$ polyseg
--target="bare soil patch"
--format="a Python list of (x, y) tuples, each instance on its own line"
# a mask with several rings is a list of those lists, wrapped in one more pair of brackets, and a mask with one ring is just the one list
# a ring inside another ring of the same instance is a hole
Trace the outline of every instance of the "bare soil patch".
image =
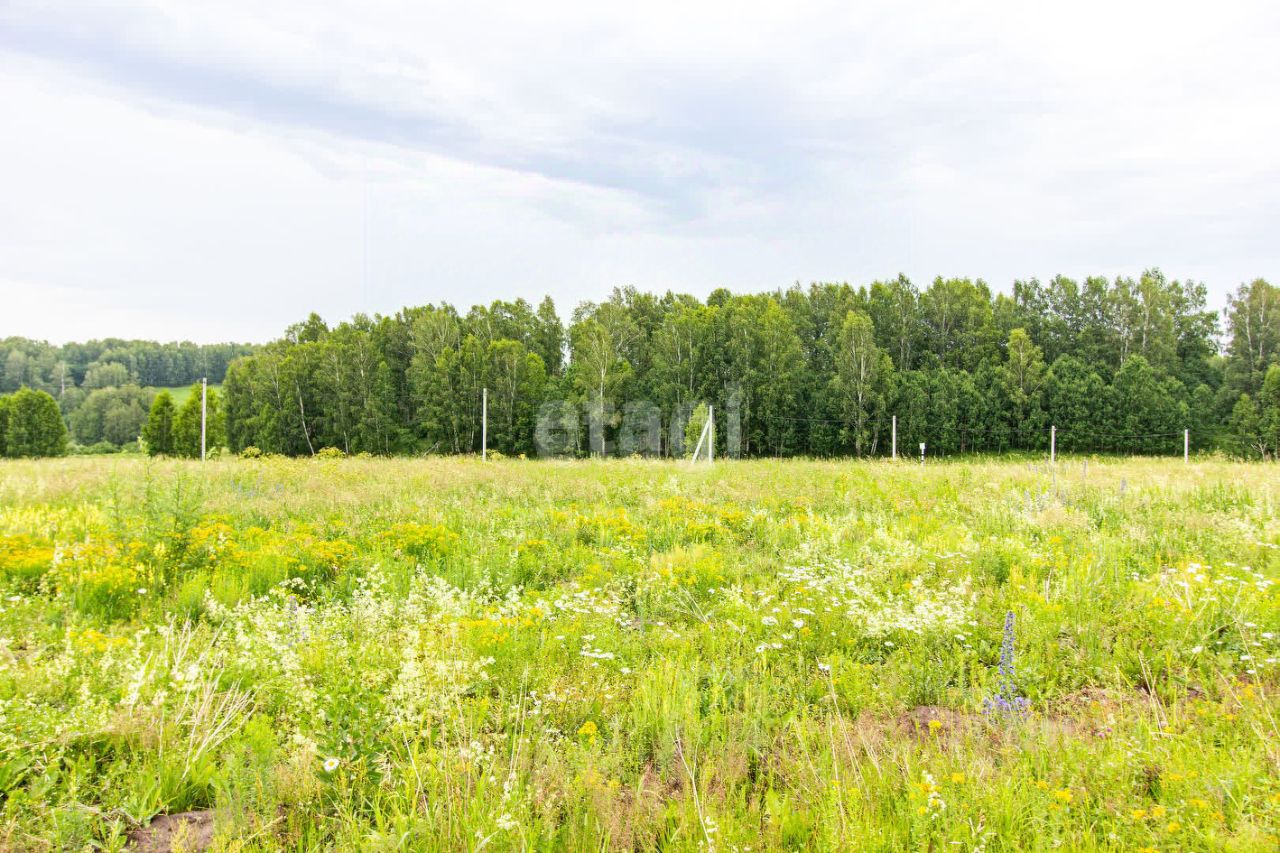
[(158, 816), (147, 825), (132, 832), (128, 849), (148, 853), (199, 853), (210, 848), (214, 837), (214, 811), (191, 811), (174, 814)]

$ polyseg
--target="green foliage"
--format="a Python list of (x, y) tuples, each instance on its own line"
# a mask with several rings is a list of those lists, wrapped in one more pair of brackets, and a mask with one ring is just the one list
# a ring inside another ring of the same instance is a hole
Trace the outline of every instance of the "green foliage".
[(1085, 450), (1098, 446), (1096, 433), (1106, 421), (1101, 414), (1106, 398), (1106, 386), (1102, 378), (1084, 362), (1072, 355), (1062, 355), (1053, 363), (1046, 380), (1043, 399), (1049, 420), (1061, 430), (1060, 447), (1065, 451)]
[[(562, 421), (567, 408), (591, 438), (593, 452), (627, 452), (632, 429), (623, 414), (656, 405), (667, 455), (688, 451), (681, 440), (692, 406), (704, 401), (723, 413), (716, 443), (729, 455), (886, 454), (889, 417), (896, 414), (911, 445), (924, 440), (940, 454), (1045, 448), (1052, 423), (1065, 451), (1177, 452), (1179, 430), (1195, 425), (1197, 447), (1211, 446), (1236, 397), (1222, 402), (1222, 361), (1215, 356), (1213, 312), (1205, 310), (1203, 285), (1168, 280), (1156, 269), (1136, 279), (1017, 282), (1011, 299), (969, 279), (938, 279), (922, 294), (905, 278), (861, 289), (828, 283), (745, 297), (718, 291), (705, 302), (677, 294), (651, 295), (624, 287), (603, 303), (578, 306), (567, 332), (571, 361), (559, 372), (563, 333), (549, 301), (535, 312), (522, 302), (476, 306), (465, 317), (449, 306), (428, 306), (375, 322), (362, 319), (330, 329), (316, 318), (229, 373), (228, 431), (232, 444), (297, 455), (328, 445), (352, 452), (375, 449), (463, 453), (479, 451), (480, 393), (490, 388), (490, 446), (501, 453), (529, 453), (537, 414), (548, 403)], [(357, 363), (362, 352), (371, 362), (361, 375), (343, 378), (343, 365)], [(372, 429), (358, 429), (357, 411), (374, 412), (383, 420)], [(545, 374), (527, 359), (537, 354)]]
[[(633, 453), (638, 435), (660, 433), (663, 455), (678, 456), (689, 412), (702, 401), (721, 414), (716, 449), (729, 456), (886, 455), (889, 419), (898, 416), (900, 445), (926, 443), (938, 454), (1046, 449), (1051, 425), (1063, 451), (1177, 454), (1182, 430), (1191, 429), (1194, 448), (1239, 450), (1240, 440), (1229, 424), (1234, 406), (1246, 392), (1257, 407), (1264, 449), (1253, 454), (1272, 458), (1276, 442), (1263, 391), (1269, 367), (1280, 365), (1280, 294), (1262, 279), (1241, 286), (1228, 301), (1226, 353), (1218, 354), (1218, 321), (1201, 283), (1173, 280), (1152, 268), (1135, 277), (1017, 281), (1008, 295), (979, 280), (939, 277), (923, 290), (904, 277), (860, 287), (829, 282), (745, 296), (718, 289), (705, 302), (687, 295), (618, 288), (604, 302), (579, 304), (565, 328), (549, 298), (534, 308), (523, 300), (474, 306), (464, 314), (447, 304), (407, 308), (393, 316), (358, 316), (332, 327), (316, 314), (289, 328), (281, 339), (228, 363), (218, 409), (227, 446), (293, 456), (313, 455), (326, 446), (355, 454), (474, 453), (480, 450), (482, 393), (489, 390), (489, 449), (511, 456), (534, 453), (539, 412), (555, 413), (549, 444), (567, 453)], [(61, 407), (83, 445), (125, 437), (136, 425), (138, 410), (123, 387), (86, 393), (82, 386), (118, 380), (122, 364), (136, 380), (146, 360), (123, 344), (43, 349), (12, 339), (0, 343), (5, 383), (30, 380), (57, 390)], [(183, 455), (194, 455), (193, 420), (186, 396), (174, 416)]]
[(1268, 453), (1274, 458), (1280, 458), (1280, 365), (1272, 365), (1267, 370), (1258, 399), (1258, 427), (1261, 441), (1266, 445)]
[(221, 382), (228, 364), (237, 357), (255, 352), (256, 346), (230, 343), (223, 344), (163, 343), (136, 340), (106, 339), (58, 346), (25, 338), (0, 338), (0, 392), (12, 392), (25, 385), (61, 398), (70, 391), (82, 387), (87, 390), (133, 384), (142, 387), (182, 387), (207, 375), (212, 382)]
[(7, 456), (8, 427), (12, 404), (12, 400), (10, 395), (0, 395), (0, 458)]
[(70, 418), (72, 435), (80, 445), (93, 445), (104, 442), (117, 447), (136, 442), (148, 418), (148, 413), (154, 398), (153, 393), (132, 384), (121, 387), (100, 388), (89, 393), (84, 400), (73, 412)]
[(146, 423), (143, 428), (141, 436), (148, 453), (153, 456), (173, 455), (175, 447), (174, 422), (175, 418), (175, 407), (168, 391), (161, 391), (153, 400)]
[(1240, 396), (1232, 410), (1230, 421), (1228, 427), (1235, 453), (1242, 458), (1259, 458), (1265, 456), (1267, 449), (1267, 443), (1262, 429), (1263, 423), (1256, 404), (1248, 394)]
[(6, 429), (3, 444), (4, 454), (11, 457), (40, 457), (61, 456), (66, 452), (68, 433), (57, 403), (50, 394), (24, 387), (6, 399), (0, 419)]
[(847, 441), (851, 439), (855, 454), (859, 456), (875, 451), (889, 416), (887, 406), (894, 380), (892, 359), (876, 345), (873, 322), (866, 314), (850, 311), (846, 315), (840, 329), (835, 357), (836, 373), (834, 381), (843, 400)]
[(709, 406), (705, 403), (699, 403), (692, 411), (685, 427), (683, 439), (686, 457), (690, 458), (697, 451), (703, 459), (707, 453), (705, 446), (699, 449), (699, 442), (709, 417)]
[(225, 418), (220, 402), (221, 398), (215, 388), (207, 389), (207, 399), (202, 399), (201, 386), (197, 383), (192, 389), (174, 416), (172, 430), (172, 454), (187, 458), (201, 458), (201, 440), (202, 406), (208, 408), (205, 412), (205, 445), (206, 451), (226, 444)]

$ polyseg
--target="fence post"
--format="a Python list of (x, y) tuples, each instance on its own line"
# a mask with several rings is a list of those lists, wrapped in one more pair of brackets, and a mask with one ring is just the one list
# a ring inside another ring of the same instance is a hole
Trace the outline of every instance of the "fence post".
[(482, 390), (482, 461), (487, 460), (487, 387)]
[(1056, 425), (1051, 425), (1051, 463), (1056, 463)]
[(892, 456), (892, 460), (896, 462), (897, 456), (897, 422), (896, 415), (892, 415)]
[(708, 443), (708, 462), (713, 464), (714, 460), (715, 426), (714, 421), (714, 406), (708, 405), (708, 422), (709, 426)]
[(1184, 463), (1189, 464), (1189, 429), (1184, 429)]
[(207, 377), (202, 379), (201, 414), (201, 462), (205, 461), (206, 457), (207, 413)]

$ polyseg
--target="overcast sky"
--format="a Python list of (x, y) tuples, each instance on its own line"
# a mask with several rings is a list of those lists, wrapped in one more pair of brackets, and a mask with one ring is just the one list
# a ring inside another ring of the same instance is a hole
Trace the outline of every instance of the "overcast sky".
[(863, 283), (904, 272), (923, 286), (938, 274), (979, 277), (1004, 290), (1015, 278), (1131, 274), (1156, 264), (1172, 277), (1204, 280), (1216, 303), (1244, 279), (1280, 276), (1280, 3), (1151, 3), (770, 2), (585, 4), (247, 0), (57, 3), (2, 0), (0, 14), (0, 332), (63, 341), (107, 336), (263, 342), (315, 309), (329, 321), (443, 299), (458, 305), (552, 294), (566, 316), (578, 300), (602, 298), (616, 285), (706, 294), (716, 286), (751, 292), (819, 279)]

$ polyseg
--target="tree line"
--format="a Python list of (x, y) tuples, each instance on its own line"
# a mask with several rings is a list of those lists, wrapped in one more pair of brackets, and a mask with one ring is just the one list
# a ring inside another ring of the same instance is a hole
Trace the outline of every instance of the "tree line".
[(24, 388), (45, 392), (56, 400), (73, 445), (103, 451), (134, 445), (159, 387), (187, 386), (206, 377), (211, 383), (220, 383), (231, 360), (255, 352), (255, 345), (228, 343), (200, 345), (189, 342), (162, 343), (136, 340), (110, 339), (60, 345), (18, 337), (0, 339), (0, 394)]
[[(331, 447), (350, 454), (469, 453), (480, 450), (482, 391), (488, 390), (488, 448), (507, 454), (533, 454), (549, 423), (567, 453), (627, 452), (626, 432), (638, 422), (661, 438), (649, 447), (664, 455), (685, 455), (689, 418), (711, 406), (717, 413), (717, 455), (887, 455), (895, 416), (900, 453), (926, 442), (930, 455), (1046, 449), (1053, 424), (1060, 451), (1180, 453), (1184, 429), (1190, 429), (1192, 447), (1267, 459), (1280, 456), (1280, 290), (1261, 279), (1237, 287), (1221, 312), (1209, 307), (1203, 283), (1172, 280), (1154, 268), (1137, 277), (1016, 281), (1010, 293), (995, 293), (981, 280), (939, 277), (922, 290), (904, 276), (863, 286), (827, 282), (744, 296), (717, 289), (704, 301), (688, 295), (617, 288), (606, 301), (582, 303), (564, 323), (551, 299), (499, 301), (462, 312), (447, 303), (406, 308), (392, 316), (360, 315), (331, 327), (315, 314), (288, 328), (282, 338), (227, 361), (222, 396), (213, 393), (216, 442), (234, 449), (307, 456)], [(152, 452), (199, 455), (192, 443), (190, 398), (180, 411), (169, 398), (130, 382), (89, 390), (67, 417), (74, 439), (101, 435), (119, 443), (140, 432)], [(99, 365), (112, 347), (84, 345)], [(86, 365), (79, 388), (97, 381)]]
[(468, 453), (480, 450), (482, 389), (488, 389), (488, 447), (506, 454), (534, 453), (539, 422), (570, 423), (568, 452), (590, 453), (593, 422), (608, 447), (625, 430), (628, 412), (659, 419), (662, 454), (684, 454), (684, 421), (700, 403), (735, 415), (738, 428), (716, 431), (717, 453), (732, 455), (886, 455), (894, 415), (900, 449), (926, 442), (932, 454), (1046, 449), (1053, 424), (1061, 451), (1180, 453), (1186, 427), (1195, 449), (1220, 448), (1246, 456), (1276, 456), (1280, 440), (1280, 291), (1262, 279), (1239, 286), (1221, 313), (1209, 307), (1204, 284), (1171, 280), (1154, 268), (1137, 277), (1016, 281), (1011, 293), (995, 293), (981, 280), (939, 277), (923, 290), (904, 277), (863, 286), (825, 282), (748, 296), (717, 290), (706, 299), (620, 288), (603, 302), (580, 304), (564, 325), (549, 298), (535, 307), (523, 300), (473, 307), (464, 315), (448, 304), (407, 308), (392, 316), (359, 316), (331, 328), (315, 314), (269, 345), (230, 364), (225, 381), (226, 435), (231, 448), (307, 456), (329, 446), (350, 453)]
[(184, 387), (203, 378), (220, 384), (230, 361), (255, 351), (255, 345), (234, 343), (198, 344), (190, 342), (159, 342), (113, 338), (57, 345), (21, 337), (0, 338), (0, 393), (14, 392), (23, 386), (44, 391), (61, 398), (74, 389), (87, 393), (95, 389), (133, 384), (144, 387)]
[[(54, 396), (45, 391), (25, 387), (12, 394), (0, 396), (0, 457), (18, 458), (60, 456), (67, 452), (71, 440), (79, 430), (90, 429), (101, 431), (115, 441), (88, 447), (90, 451), (115, 451), (119, 445), (134, 443), (152, 455), (198, 458), (201, 450), (201, 392), (198, 384), (191, 388), (182, 405), (176, 405), (168, 390), (153, 391), (130, 385), (117, 389), (100, 389), (91, 394), (88, 402), (73, 413), (70, 431)], [(216, 449), (226, 445), (225, 422), (217, 390), (210, 388), (206, 403), (206, 447)], [(93, 404), (107, 390), (129, 401), (129, 407), (105, 408)], [(86, 419), (96, 422), (86, 426)]]

